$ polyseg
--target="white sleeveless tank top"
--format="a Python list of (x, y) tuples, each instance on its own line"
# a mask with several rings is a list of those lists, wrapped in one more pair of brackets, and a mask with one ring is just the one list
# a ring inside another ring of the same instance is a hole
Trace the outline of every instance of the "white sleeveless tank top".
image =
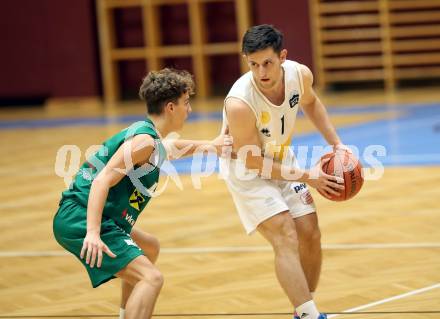
[[(283, 103), (280, 105), (275, 105), (268, 100), (258, 88), (253, 78), (251, 71), (247, 72), (235, 82), (225, 99), (233, 97), (241, 100), (248, 105), (255, 115), (256, 119), (256, 126), (263, 149), (262, 151), (280, 161), (284, 158), (286, 147), (290, 146), (299, 105), (299, 101), (304, 91), (302, 78), (298, 62), (287, 60), (282, 65), (284, 70), (285, 94)], [(223, 113), (223, 132), (227, 124), (227, 118), (224, 110)]]

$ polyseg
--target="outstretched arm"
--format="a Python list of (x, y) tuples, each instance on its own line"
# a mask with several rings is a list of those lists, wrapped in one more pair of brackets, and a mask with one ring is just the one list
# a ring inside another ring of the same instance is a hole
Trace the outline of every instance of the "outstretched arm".
[(304, 112), (323, 136), (330, 145), (336, 146), (341, 144), (341, 141), (332, 123), (331, 122), (325, 107), (316, 94), (312, 87), (313, 83), (313, 75), (309, 68), (301, 64), (301, 72), (303, 80), (304, 88), (304, 92), (299, 102)]
[(222, 153), (223, 147), (230, 147), (232, 144), (232, 140), (230, 136), (226, 134), (222, 134), (211, 140), (195, 140), (175, 139), (167, 137), (162, 141), (167, 151), (168, 156), (172, 159), (176, 159), (184, 157), (192, 156), (195, 152), (215, 151), (219, 157)]

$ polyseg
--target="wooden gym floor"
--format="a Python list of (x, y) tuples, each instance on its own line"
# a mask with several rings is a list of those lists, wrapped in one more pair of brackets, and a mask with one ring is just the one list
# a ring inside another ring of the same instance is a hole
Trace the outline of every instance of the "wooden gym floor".
[[(55, 174), (56, 153), (63, 144), (76, 144), (81, 151), (81, 162), (87, 148), (128, 125), (129, 117), (126, 122), (105, 120), (142, 114), (144, 108), (138, 104), (122, 104), (105, 112), (94, 99), (53, 101), (42, 109), (0, 109), (0, 227), (0, 318), (39, 318), (44, 317), (115, 318), (119, 308), (119, 280), (114, 280), (96, 289), (92, 289), (82, 266), (58, 246), (52, 235), (52, 220), (61, 192), (65, 186), (63, 179)], [(440, 164), (438, 140), (433, 139), (431, 161), (420, 163), (419, 149), (414, 149), (415, 162), (390, 163), (379, 180), (366, 182), (360, 194), (350, 201), (341, 203), (329, 202), (313, 191), (323, 234), (324, 260), (321, 281), (315, 298), (321, 310), (331, 313), (348, 311), (352, 313), (335, 315), (341, 318), (440, 318), (440, 191)], [(157, 303), (155, 314), (161, 316), (169, 314), (171, 318), (225, 318), (291, 318), (291, 308), (275, 278), (272, 254), (268, 244), (257, 234), (248, 238), (243, 231), (224, 183), (216, 174), (201, 179), (202, 189), (196, 189), (190, 176), (182, 173), (183, 192), (171, 180), (165, 192), (151, 203), (139, 218), (137, 226), (156, 235), (161, 241), (162, 251), (157, 265), (165, 275), (165, 285)], [(407, 122), (394, 121), (397, 115), (407, 111), (405, 103), (429, 104), (430, 117), (419, 119), (418, 127), (426, 127), (436, 121), (434, 139), (440, 128), (440, 96), (438, 90), (408, 91), (394, 95), (368, 94), (327, 95), (322, 98), (331, 107), (333, 121), (342, 131), (363, 143), (370, 143), (369, 136), (385, 125), (396, 131)], [(194, 103), (193, 108), (201, 112), (201, 119), (189, 122), (182, 133), (187, 138), (212, 138), (218, 132), (220, 121), (207, 115), (221, 109), (221, 100), (212, 100), (205, 104)], [(313, 129), (305, 119), (299, 117), (297, 126), (298, 136), (310, 133)], [(385, 145), (405, 145), (406, 141), (396, 134)], [(352, 133), (362, 130), (370, 133), (357, 136)], [(421, 145), (427, 137), (421, 136), (416, 144)], [(351, 106), (370, 105), (366, 108)], [(413, 133), (417, 139), (417, 126)]]

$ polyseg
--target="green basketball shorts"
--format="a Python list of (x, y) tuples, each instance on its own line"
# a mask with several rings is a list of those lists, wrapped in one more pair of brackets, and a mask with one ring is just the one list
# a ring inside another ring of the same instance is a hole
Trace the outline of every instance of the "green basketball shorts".
[(92, 268), (86, 264), (85, 259), (80, 259), (80, 254), (84, 239), (86, 235), (87, 223), (87, 208), (73, 201), (68, 200), (62, 202), (53, 220), (53, 229), (54, 235), (58, 243), (68, 251), (75, 255), (80, 262), (84, 265), (89, 275), (93, 287), (95, 288), (104, 283), (114, 278), (116, 273), (123, 269), (134, 259), (144, 253), (127, 233), (112, 220), (103, 216), (101, 226), (101, 239), (117, 257), (113, 259), (103, 252), (103, 257), (101, 267), (97, 269), (96, 265)]

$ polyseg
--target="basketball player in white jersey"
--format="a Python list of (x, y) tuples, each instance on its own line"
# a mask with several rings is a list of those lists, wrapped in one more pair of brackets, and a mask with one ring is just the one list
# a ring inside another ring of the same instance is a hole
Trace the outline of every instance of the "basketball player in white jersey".
[[(295, 318), (308, 319), (325, 319), (326, 315), (320, 314), (313, 300), (313, 294), (317, 286), (321, 265), (321, 253), (320, 232), (314, 203), (306, 184), (328, 194), (338, 194), (338, 190), (343, 189), (341, 178), (325, 174), (318, 166), (309, 171), (300, 170), (296, 165), (292, 152), (286, 147), (290, 146), (297, 112), (300, 107), (325, 138), (330, 145), (344, 148), (329, 118), (325, 108), (312, 88), (313, 78), (311, 71), (305, 66), (286, 59), (287, 50), (283, 49), (283, 34), (271, 25), (259, 25), (249, 29), (244, 36), (241, 49), (251, 70), (236, 81), (225, 99), (223, 131), (228, 130), (233, 139), (233, 149), (239, 158), (226, 164), (225, 159), (221, 160), (221, 170), (247, 234), (257, 231), (272, 244), (275, 256), (275, 269), (278, 280), (296, 311)], [(274, 159), (268, 177), (265, 160), (268, 156)], [(239, 165), (244, 166), (240, 172)], [(258, 172), (252, 176), (251, 172)]]

